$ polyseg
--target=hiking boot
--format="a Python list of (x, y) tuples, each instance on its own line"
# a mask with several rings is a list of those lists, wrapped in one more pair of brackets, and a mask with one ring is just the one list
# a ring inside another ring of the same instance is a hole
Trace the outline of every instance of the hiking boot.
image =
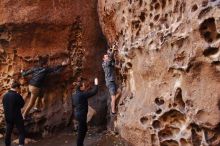
[(112, 116), (116, 116), (117, 115), (116, 111), (115, 113), (111, 112), (111, 113)]
[(31, 121), (32, 119), (32, 117), (30, 116), (26, 116), (22, 118), (25, 120), (23, 121)]

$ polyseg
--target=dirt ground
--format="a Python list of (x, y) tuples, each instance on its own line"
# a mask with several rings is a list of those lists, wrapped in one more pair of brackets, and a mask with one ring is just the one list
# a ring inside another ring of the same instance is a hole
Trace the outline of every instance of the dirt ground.
[[(101, 132), (89, 130), (89, 131), (87, 134), (84, 145), (87, 146), (131, 146), (122, 139), (119, 136), (108, 133), (110, 132), (105, 131), (101, 131)], [(30, 143), (25, 146), (76, 146), (76, 144), (77, 134), (74, 132), (67, 132), (65, 131), (47, 138), (41, 139), (36, 140), (36, 142)], [(0, 140), (0, 146), (4, 146), (3, 140), (4, 139)], [(14, 146), (18, 146), (15, 144), (11, 145)]]

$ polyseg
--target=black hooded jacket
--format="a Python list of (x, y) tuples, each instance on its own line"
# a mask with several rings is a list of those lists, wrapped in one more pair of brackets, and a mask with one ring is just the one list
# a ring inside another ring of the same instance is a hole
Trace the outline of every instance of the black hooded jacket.
[(3, 97), (2, 103), (3, 103), (4, 112), (5, 116), (5, 119), (7, 123), (19, 122), (19, 121), (23, 120), (23, 118), (21, 112), (21, 107), (22, 109), (25, 103), (21, 95), (16, 92), (17, 91), (9, 90)]
[(61, 65), (51, 68), (49, 67), (35, 67), (22, 73), (22, 76), (27, 76), (31, 74), (32, 74), (32, 76), (29, 82), (30, 85), (40, 88), (42, 88), (43, 85), (47, 75), (51, 73), (57, 72), (61, 72), (59, 71), (61, 70), (63, 66)]
[(98, 85), (95, 85), (91, 90), (87, 91), (76, 90), (76, 92), (72, 97), (73, 105), (75, 108), (75, 114), (78, 115), (86, 116), (88, 112), (88, 98), (94, 96), (98, 91)]

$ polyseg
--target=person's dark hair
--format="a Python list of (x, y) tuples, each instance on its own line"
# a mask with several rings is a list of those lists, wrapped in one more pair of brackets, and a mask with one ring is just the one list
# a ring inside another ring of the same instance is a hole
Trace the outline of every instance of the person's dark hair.
[(14, 81), (11, 86), (11, 88), (15, 89), (20, 87), (22, 85), (18, 82), (16, 81)]
[(79, 77), (77, 78), (77, 82), (76, 89), (79, 90), (81, 89), (79, 88), (83, 86), (84, 83), (85, 85), (86, 79), (85, 78)]
[(46, 64), (47, 64), (48, 60), (48, 59), (47, 55), (46, 57), (39, 56), (38, 58), (39, 62), (39, 65), (42, 66)]

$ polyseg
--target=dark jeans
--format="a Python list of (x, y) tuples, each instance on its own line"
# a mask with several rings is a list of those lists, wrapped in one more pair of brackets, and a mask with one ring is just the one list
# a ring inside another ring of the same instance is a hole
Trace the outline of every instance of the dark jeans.
[(82, 114), (84, 115), (80, 114), (76, 114), (76, 118), (78, 122), (78, 133), (77, 142), (77, 146), (83, 146), (83, 145), (87, 130), (87, 114)]
[(18, 121), (20, 122), (14, 122), (6, 123), (6, 129), (5, 144), (7, 146), (11, 146), (11, 136), (14, 126), (15, 125), (19, 133), (19, 145), (24, 145), (25, 139), (25, 133), (24, 122), (22, 121)]

